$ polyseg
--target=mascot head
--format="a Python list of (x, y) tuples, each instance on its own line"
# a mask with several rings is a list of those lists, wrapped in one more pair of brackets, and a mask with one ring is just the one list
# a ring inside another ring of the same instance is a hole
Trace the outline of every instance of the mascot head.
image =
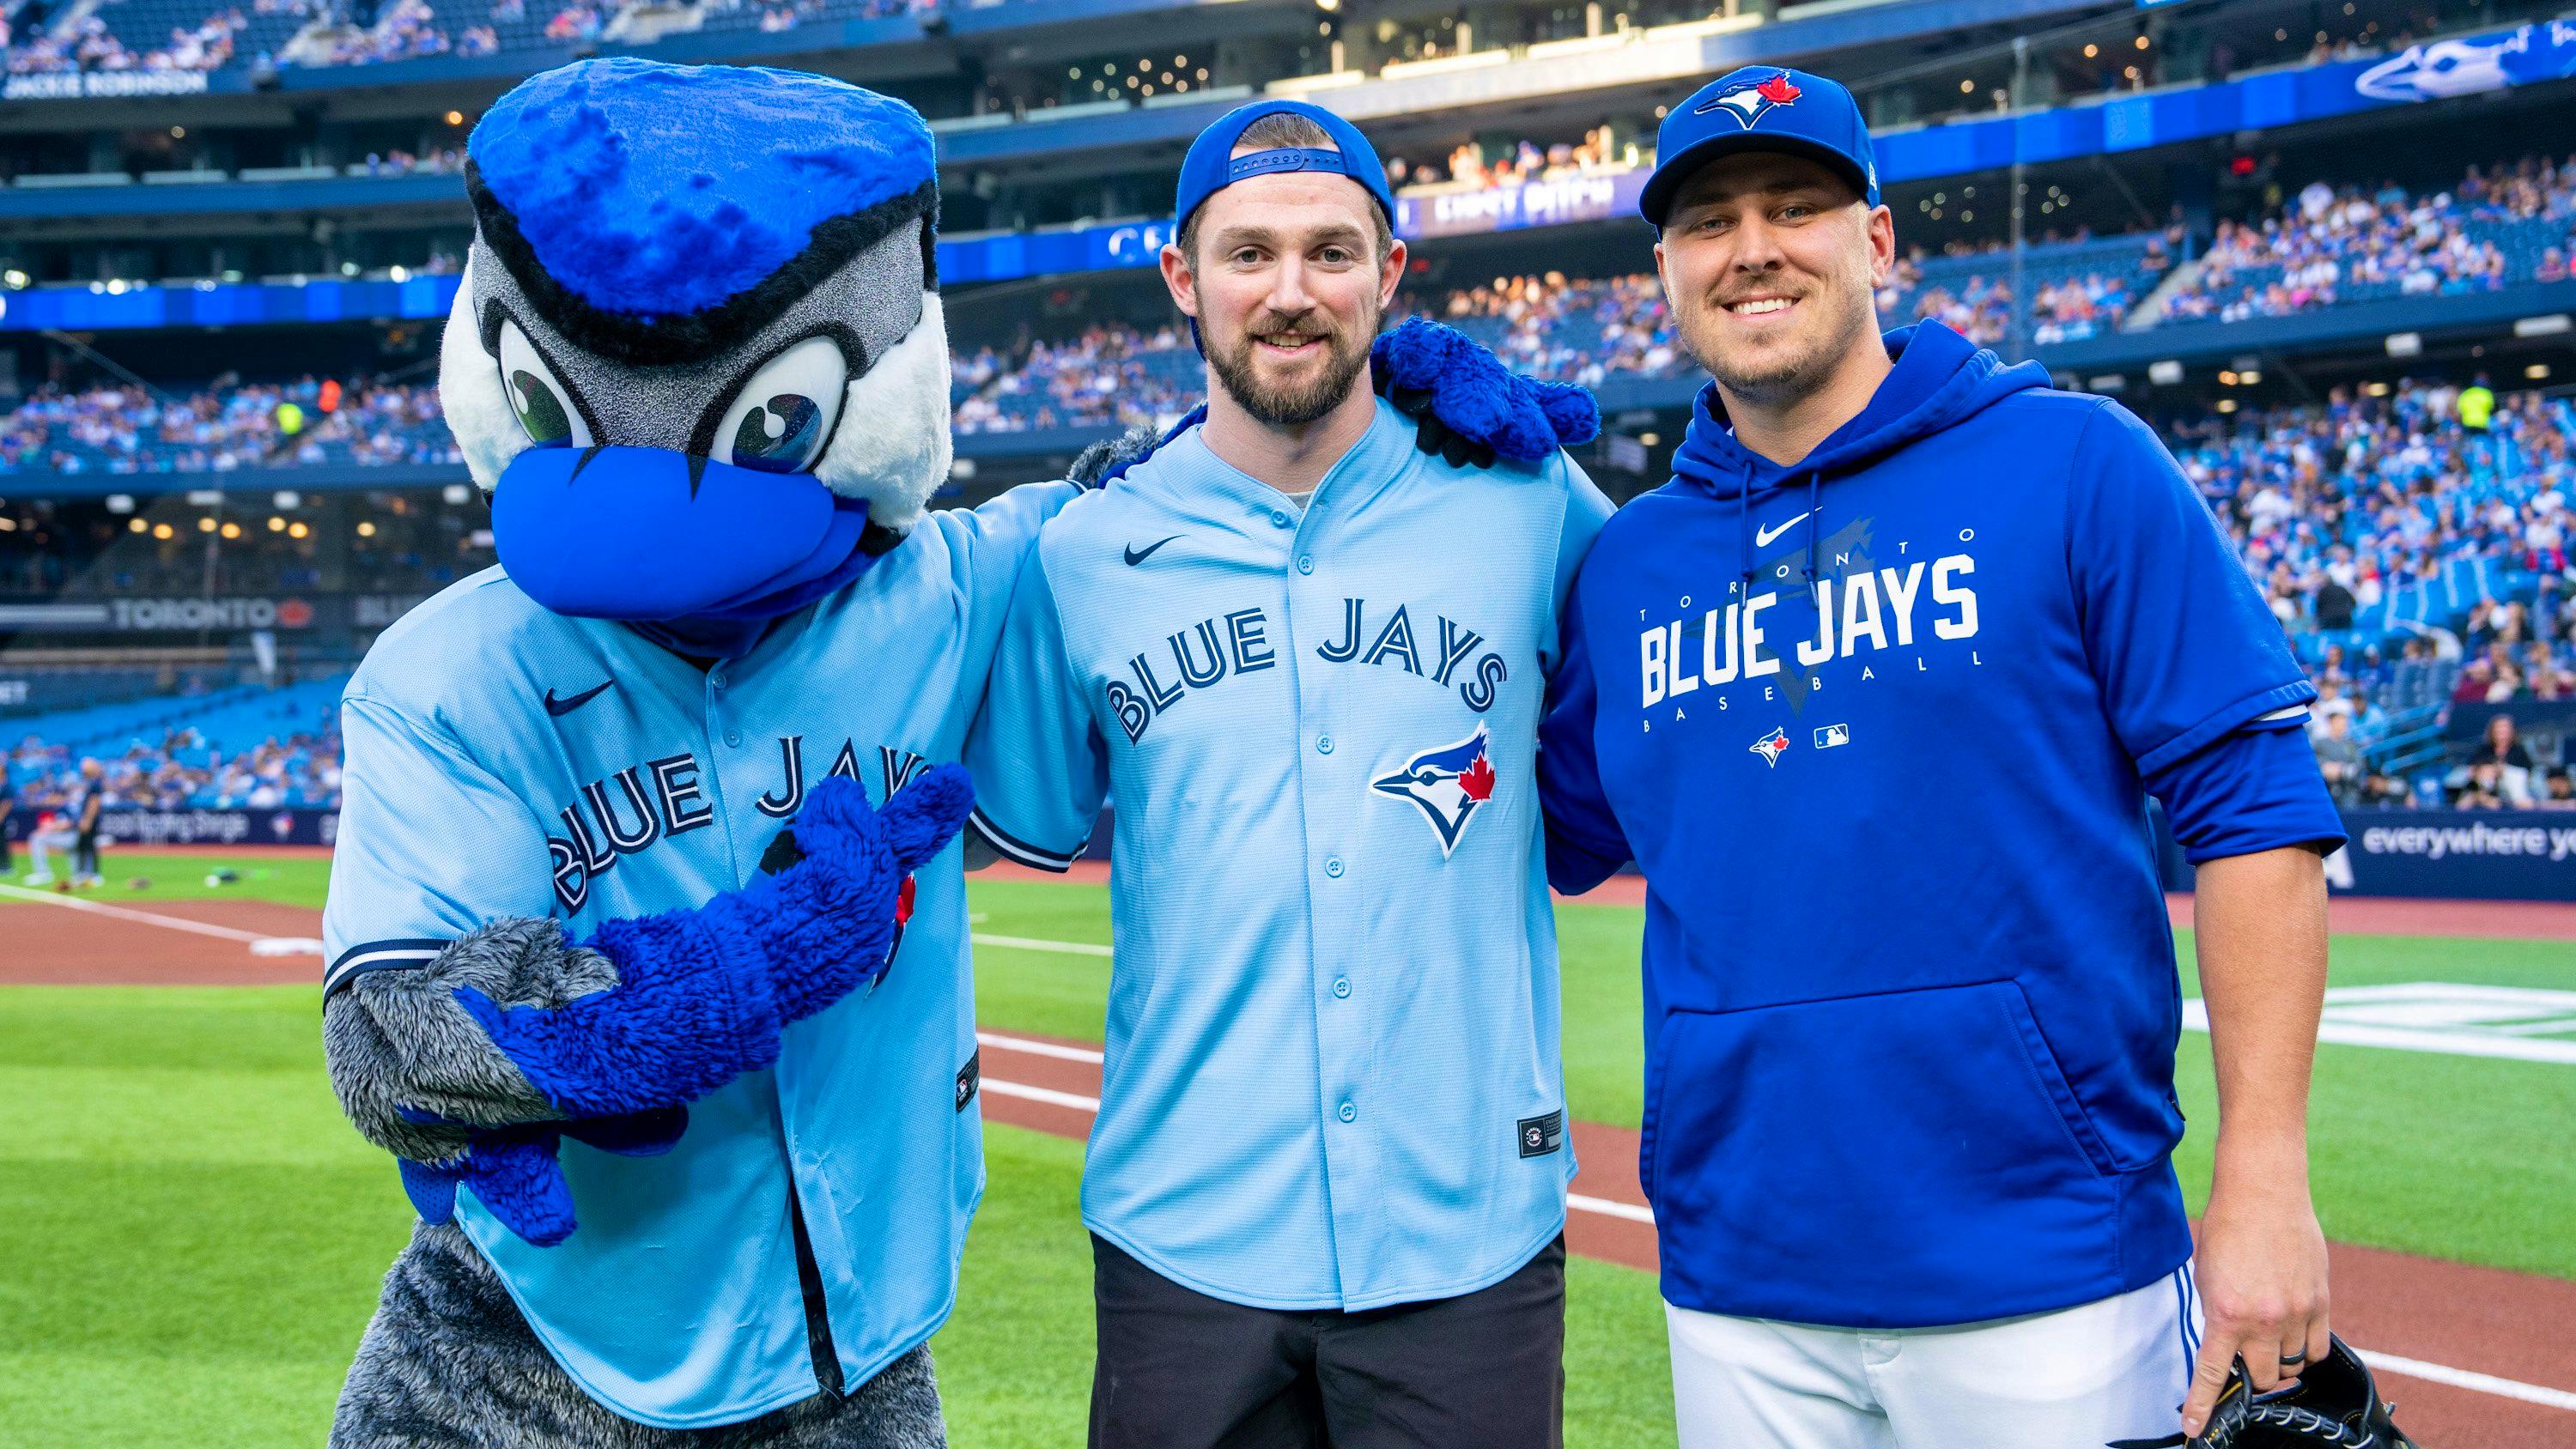
[(623, 620), (685, 653), (724, 658), (746, 651), (771, 621), (847, 584), (910, 529), (950, 469), (948, 348), (934, 282), (934, 142), (920, 115), (902, 102), (820, 76), (765, 68), (685, 67), (621, 57), (579, 62), (530, 78), (500, 99), (471, 133), (466, 178), (478, 229), (443, 345), (439, 394), (450, 427), (491, 507), (502, 566), (538, 604), (562, 614)]

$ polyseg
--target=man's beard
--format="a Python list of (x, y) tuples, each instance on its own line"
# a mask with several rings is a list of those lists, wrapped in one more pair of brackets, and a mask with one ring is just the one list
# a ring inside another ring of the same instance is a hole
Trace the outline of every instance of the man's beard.
[[(1263, 319), (1263, 325), (1246, 327), (1230, 346), (1209, 350), (1208, 358), (1224, 391), (1245, 411), (1264, 424), (1279, 427), (1301, 427), (1321, 419), (1340, 405), (1349, 395), (1369, 359), (1368, 344), (1331, 331), (1315, 333), (1328, 353), (1325, 367), (1307, 382), (1271, 389), (1259, 382), (1254, 361), (1255, 336), (1263, 332), (1304, 331), (1324, 318), (1316, 312), (1293, 329), (1276, 325), (1274, 319)], [(1374, 339), (1382, 314), (1371, 305), (1357, 333), (1363, 339)]]
[[(1780, 405), (1805, 397), (1825, 385), (1853, 349), (1875, 335), (1874, 303), (1867, 300), (1871, 295), (1866, 288), (1844, 295), (1864, 298), (1863, 306), (1847, 308), (1838, 326), (1830, 322), (1810, 345), (1780, 350), (1759, 363), (1736, 364), (1724, 348), (1690, 335), (1694, 329), (1684, 326), (1682, 339), (1687, 349), (1727, 394), (1766, 405)], [(1704, 300), (1695, 310), (1702, 319), (1724, 310), (1718, 303)], [(1810, 292), (1800, 305), (1818, 305), (1828, 293)]]

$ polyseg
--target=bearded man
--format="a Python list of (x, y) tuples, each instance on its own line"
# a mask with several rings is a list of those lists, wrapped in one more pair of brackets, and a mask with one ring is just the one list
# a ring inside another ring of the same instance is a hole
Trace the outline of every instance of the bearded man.
[[(972, 826), (1010, 859), (1062, 870), (1114, 801), (1114, 949), (1101, 1103), (1086, 1164), (1082, 1212), (1095, 1241), (1098, 1349), (1089, 1438), (1097, 1446), (1554, 1446), (1561, 1438), (1565, 1189), (1575, 1170), (1565, 1132), (1556, 956), (1533, 775), (1536, 731), (1564, 593), (1609, 504), (1556, 445), (1591, 435), (1589, 399), (1490, 373), (1488, 403), (1532, 416), (1538, 445), (1481, 466), (1422, 442), (1403, 408), (1373, 393), (1372, 342), (1406, 264), (1382, 167), (1361, 134), (1320, 107), (1274, 100), (1221, 117), (1190, 149), (1163, 275), (1206, 355), (1209, 402), (1154, 453), (1053, 521), (1017, 585), (991, 690), (966, 752), (983, 804)], [(1415, 322), (1379, 346), (1430, 335)]]

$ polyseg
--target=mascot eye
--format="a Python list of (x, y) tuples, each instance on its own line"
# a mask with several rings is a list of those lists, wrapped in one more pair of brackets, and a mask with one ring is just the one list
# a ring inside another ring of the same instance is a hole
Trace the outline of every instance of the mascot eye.
[(830, 337), (808, 338), (770, 360), (742, 386), (728, 405), (714, 436), (713, 460), (765, 472), (792, 473), (810, 472), (828, 445), (844, 396), (848, 368), (840, 346)]
[(558, 381), (515, 322), (504, 322), (501, 329), (499, 365), (504, 389), (517, 420), (532, 445), (590, 447), (593, 441), (585, 423), (570, 401), (570, 394)]

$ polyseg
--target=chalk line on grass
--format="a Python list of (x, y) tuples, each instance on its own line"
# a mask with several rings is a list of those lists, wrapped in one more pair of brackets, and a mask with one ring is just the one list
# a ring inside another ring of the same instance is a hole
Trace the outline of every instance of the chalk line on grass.
[(0, 897), (7, 897), (246, 944), (255, 955), (322, 954), (321, 942), (300, 938), (282, 938), (94, 901), (71, 895), (0, 883)]
[(1112, 949), (1107, 946), (996, 934), (974, 933), (970, 938), (975, 944), (1063, 954), (1071, 954), (1105, 958), (1112, 957)]

